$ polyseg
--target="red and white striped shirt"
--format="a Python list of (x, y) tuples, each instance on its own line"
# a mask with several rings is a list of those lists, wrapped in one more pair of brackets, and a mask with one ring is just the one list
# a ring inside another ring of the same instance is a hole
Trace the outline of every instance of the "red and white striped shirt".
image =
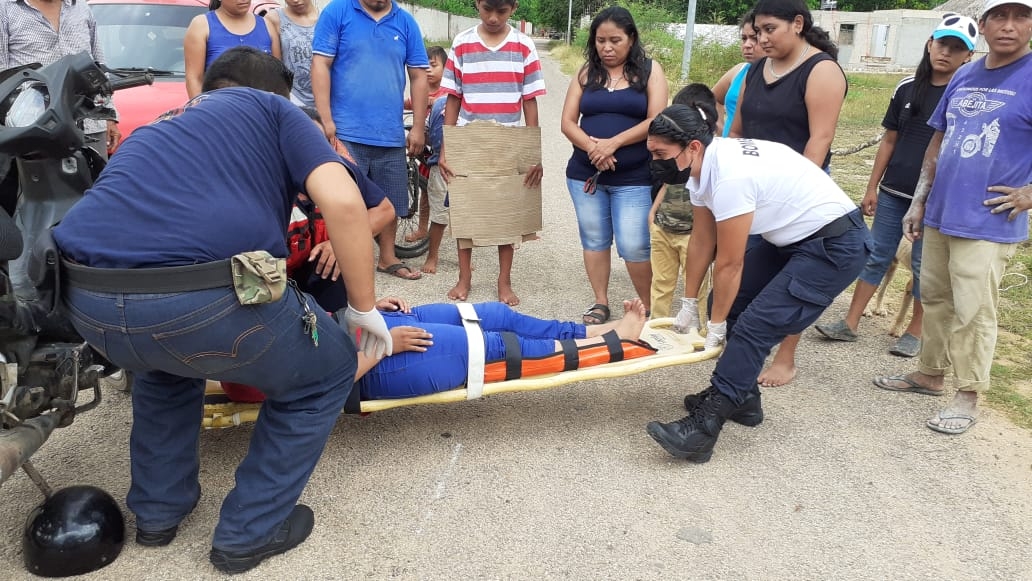
[(538, 98), (546, 93), (540, 61), (532, 40), (512, 27), (504, 41), (495, 47), (487, 47), (476, 30), (476, 26), (457, 35), (453, 42), (440, 87), (447, 93), (460, 98), (461, 104), (458, 125), (464, 125), (475, 120), (491, 120), (510, 126), (520, 125), (523, 101)]

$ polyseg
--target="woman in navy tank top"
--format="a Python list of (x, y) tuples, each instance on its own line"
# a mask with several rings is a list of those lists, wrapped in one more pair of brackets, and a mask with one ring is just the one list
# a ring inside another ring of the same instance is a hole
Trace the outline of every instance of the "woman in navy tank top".
[[(773, 141), (787, 145), (829, 172), (830, 149), (847, 86), (845, 75), (837, 61), (838, 50), (826, 31), (813, 24), (812, 16), (804, 0), (759, 0), (754, 9), (753, 21), (759, 43), (766, 56), (752, 66), (743, 83), (742, 95), (731, 131), (730, 136)], [(758, 376), (759, 384), (766, 387), (785, 385), (795, 378), (796, 371), (794, 356), (799, 340), (799, 335), (791, 335), (781, 343), (771, 365)]]
[(668, 85), (660, 63), (647, 59), (631, 14), (625, 8), (614, 6), (602, 10), (592, 21), (585, 51), (586, 62), (569, 85), (562, 114), (561, 130), (575, 147), (566, 172), (568, 188), (576, 211), (586, 273), (594, 296), (594, 302), (583, 315), (584, 324), (602, 324), (610, 319), (608, 292), (612, 246), (615, 240), (618, 254), (623, 259), (635, 291), (649, 309), (652, 274), (650, 256), (649, 212), (652, 204), (648, 152), (645, 145), (649, 121), (667, 105)]
[(250, 46), (280, 59), (281, 55), (278, 29), (261, 16), (251, 13), (251, 0), (211, 0), (208, 13), (193, 18), (184, 37), (184, 54), (187, 94), (191, 99), (201, 93), (204, 74), (209, 65), (225, 51), (236, 46)]

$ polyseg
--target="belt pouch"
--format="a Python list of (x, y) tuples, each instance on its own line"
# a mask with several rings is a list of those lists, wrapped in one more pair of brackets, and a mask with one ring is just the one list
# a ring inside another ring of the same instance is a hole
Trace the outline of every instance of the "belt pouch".
[(282, 296), (287, 286), (286, 259), (273, 257), (267, 251), (259, 250), (237, 254), (230, 259), (233, 278), (233, 286), (239, 302), (243, 305), (248, 305), (270, 303), (278, 301)]

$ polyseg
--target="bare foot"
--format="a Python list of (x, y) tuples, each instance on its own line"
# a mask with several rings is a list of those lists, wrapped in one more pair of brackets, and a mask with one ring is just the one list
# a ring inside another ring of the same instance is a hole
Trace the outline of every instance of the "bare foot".
[(464, 281), (460, 280), (447, 294), (448, 298), (455, 301), (466, 301), (471, 288), (471, 283), (468, 281)]
[(428, 232), (423, 229), (418, 229), (417, 231), (409, 233), (404, 237), (405, 241), (411, 243), (419, 241), (428, 236)]
[(615, 324), (614, 328), (620, 338), (627, 340), (638, 340), (645, 325), (648, 319), (647, 311), (643, 303), (639, 298), (634, 298), (636, 299), (623, 301), (625, 315)]
[(499, 282), (498, 287), (498, 300), (503, 303), (509, 306), (516, 306), (520, 303), (520, 299), (515, 293), (510, 285), (505, 283)]
[(777, 387), (785, 385), (791, 382), (795, 377), (797, 373), (797, 368), (793, 365), (787, 365), (775, 361), (765, 370), (760, 375), (757, 380), (758, 384), (763, 387)]
[(421, 268), (421, 272), (429, 274), (435, 274), (437, 267), (437, 257), (432, 258), (428, 257), (425, 262)]
[(977, 400), (978, 392), (966, 391), (957, 391), (953, 400), (947, 407), (940, 411), (926, 422), (927, 427), (935, 431), (950, 434), (962, 434), (977, 422), (978, 417)]

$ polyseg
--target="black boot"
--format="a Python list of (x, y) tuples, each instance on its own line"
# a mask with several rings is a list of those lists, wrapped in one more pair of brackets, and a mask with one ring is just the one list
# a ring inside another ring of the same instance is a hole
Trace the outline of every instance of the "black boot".
[(216, 569), (226, 574), (236, 574), (245, 572), (255, 567), (268, 557), (284, 553), (304, 542), (312, 531), (314, 524), (314, 515), (311, 509), (305, 505), (298, 504), (283, 523), (279, 526), (272, 538), (263, 546), (250, 551), (233, 552), (220, 550), (213, 547), (210, 553), (210, 560)]
[[(764, 417), (763, 411), (761, 405), (761, 397), (758, 391), (748, 395), (743, 403), (727, 419), (746, 426), (753, 427), (758, 425), (763, 421)], [(709, 394), (716, 392), (716, 388), (711, 385), (701, 392), (694, 394), (687, 395), (684, 400), (685, 409), (690, 412)]]
[(646, 428), (649, 435), (661, 445), (667, 452), (676, 457), (699, 463), (707, 462), (711, 458), (713, 449), (725, 420), (735, 411), (737, 406), (727, 397), (714, 390), (705, 396), (693, 410), (686, 417), (671, 423), (650, 422)]

